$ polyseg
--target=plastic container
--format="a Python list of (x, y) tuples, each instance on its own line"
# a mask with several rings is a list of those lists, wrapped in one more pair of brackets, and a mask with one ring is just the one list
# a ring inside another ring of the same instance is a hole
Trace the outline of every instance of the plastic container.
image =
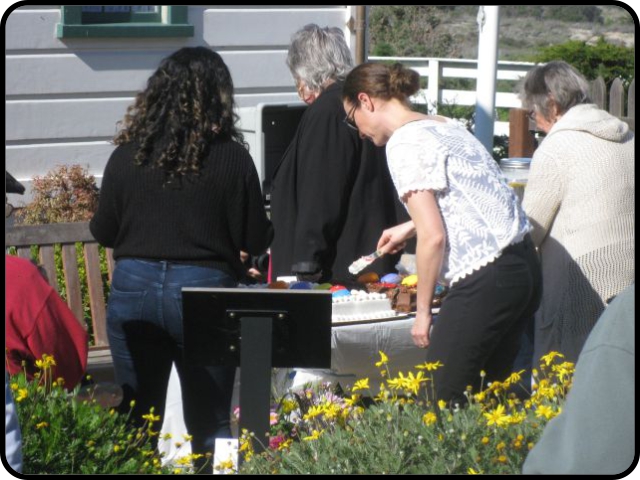
[(509, 184), (515, 191), (521, 202), (525, 191), (524, 190), (527, 184), (531, 158), (521, 157), (513, 157), (500, 160), (500, 167)]

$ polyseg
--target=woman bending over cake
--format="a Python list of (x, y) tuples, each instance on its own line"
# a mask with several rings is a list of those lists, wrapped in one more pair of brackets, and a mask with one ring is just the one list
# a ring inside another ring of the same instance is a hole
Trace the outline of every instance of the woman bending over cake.
[[(402, 249), (407, 239), (417, 235), (416, 260), (418, 277), (417, 314), (411, 331), (416, 346), (427, 348), (427, 362), (440, 361), (444, 366), (433, 374), (436, 399), (463, 404), (466, 386), (479, 384), (481, 370), (487, 371), (485, 381), (503, 380), (509, 375), (526, 321), (537, 310), (541, 295), (541, 277), (539, 261), (529, 234), (531, 227), (513, 191), (506, 183), (495, 161), (478, 140), (464, 128), (450, 119), (412, 111), (408, 98), (419, 90), (419, 74), (399, 64), (389, 65), (366, 63), (355, 68), (346, 78), (342, 99), (347, 114), (345, 121), (358, 128), (361, 137), (368, 138), (377, 146), (386, 145), (387, 162), (398, 194), (412, 220), (383, 231), (377, 247), (385, 253), (393, 253)], [(437, 280), (451, 287), (433, 327), (430, 307)]]

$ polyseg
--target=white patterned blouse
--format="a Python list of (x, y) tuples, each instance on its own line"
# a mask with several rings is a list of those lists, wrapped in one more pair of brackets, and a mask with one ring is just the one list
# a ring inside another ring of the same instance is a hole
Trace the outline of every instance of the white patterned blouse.
[(451, 285), (498, 258), (506, 246), (520, 242), (531, 229), (530, 225), (513, 189), (509, 187), (496, 162), (478, 140), (462, 126), (451, 120), (444, 122), (426, 119), (407, 123), (394, 132), (386, 146), (387, 160), (396, 189), (401, 200), (411, 191), (430, 190), (434, 192), (444, 224), (447, 240), (440, 281)]

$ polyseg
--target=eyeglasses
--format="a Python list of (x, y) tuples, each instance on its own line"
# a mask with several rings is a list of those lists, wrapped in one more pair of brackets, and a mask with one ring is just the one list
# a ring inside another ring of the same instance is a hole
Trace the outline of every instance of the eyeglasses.
[(354, 118), (352, 115), (354, 115), (356, 110), (358, 106), (356, 103), (350, 110), (345, 117), (343, 121), (348, 127), (352, 129), (357, 131), (359, 130)]

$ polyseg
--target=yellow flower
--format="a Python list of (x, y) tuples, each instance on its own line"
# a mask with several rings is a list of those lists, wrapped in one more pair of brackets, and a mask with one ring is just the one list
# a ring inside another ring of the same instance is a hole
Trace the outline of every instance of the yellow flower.
[(234, 470), (235, 467), (232, 459), (230, 457), (228, 460), (222, 461), (217, 465), (216, 465), (215, 469), (218, 471)]
[(420, 384), (428, 381), (428, 379), (424, 378), (424, 372), (418, 372), (417, 376), (414, 376), (413, 372), (409, 372), (408, 377), (404, 380), (403, 385), (405, 389), (411, 391), (415, 394), (416, 396), (420, 387)]
[(161, 436), (162, 440), (169, 440), (173, 438), (171, 437), (173, 437), (171, 433), (165, 433), (162, 437)]
[(427, 412), (422, 418), (423, 423), (428, 426), (431, 425), (437, 421), (437, 416), (432, 412)]
[(117, 453), (117, 452), (121, 450), (121, 447), (119, 445), (115, 445), (113, 448), (113, 451)]
[(558, 352), (553, 351), (543, 356), (542, 355), (541, 360), (545, 363), (546, 367), (550, 365), (554, 358), (558, 357), (559, 358), (565, 358), (563, 357), (565, 356)]
[(481, 403), (485, 400), (486, 394), (486, 392), (481, 392), (479, 393), (474, 395), (474, 400), (480, 403)]
[(519, 372), (515, 373), (515, 372), (510, 375), (505, 381), (504, 383), (505, 387), (507, 387), (512, 384), (515, 384), (521, 381), (521, 376), (525, 371), (526, 370), (522, 370)]
[(438, 400), (438, 402), (437, 403), (440, 410), (445, 410), (447, 403), (443, 400)]
[(323, 414), (324, 412), (324, 407), (315, 405), (310, 407), (308, 411), (303, 417), (304, 420), (308, 420), (316, 417)]
[(24, 400), (24, 399), (28, 397), (28, 390), (24, 388), (18, 390), (15, 400), (17, 401), (15, 402), (20, 402)]
[(389, 379), (387, 379), (387, 383), (390, 388), (396, 390), (400, 389), (403, 387), (404, 381), (405, 380), (403, 375), (402, 372), (399, 372), (399, 378)]
[(423, 369), (429, 371), (434, 371), (443, 366), (444, 366), (439, 360), (438, 361), (429, 363), (425, 362), (425, 363), (420, 365), (416, 365), (417, 370), (418, 369)]
[(352, 391), (363, 390), (369, 389), (369, 378), (367, 378), (356, 381), (353, 387), (352, 386)]
[(11, 390), (14, 391), (18, 390), (19, 386), (17, 383), (11, 383), (10, 386)]
[(191, 442), (193, 438), (193, 436), (188, 434), (183, 434), (183, 439), (188, 442)]
[(351, 407), (356, 405), (359, 401), (361, 397), (360, 395), (356, 394), (354, 395), (353, 395), (349, 398), (345, 398), (345, 401), (346, 405)]
[(483, 416), (488, 419), (487, 425), (489, 426), (494, 424), (499, 427), (508, 424), (510, 417), (509, 415), (505, 415), (504, 411), (505, 409), (504, 405), (499, 405), (497, 408), (489, 413), (483, 413)]
[(153, 413), (149, 413), (149, 414), (142, 415), (142, 418), (152, 423), (160, 420), (160, 416), (154, 416)]
[(297, 408), (297, 404), (294, 400), (286, 399), (282, 402), (282, 411), (285, 415), (292, 412)]
[(490, 441), (488, 437), (487, 438), (486, 436), (481, 439), (481, 443), (484, 445), (487, 445), (489, 442)]
[(555, 415), (551, 407), (544, 405), (539, 405), (536, 410), (536, 417), (541, 418), (543, 417), (547, 419), (547, 420), (553, 418)]
[(44, 428), (50, 425), (46, 422), (41, 422), (37, 424), (36, 423), (36, 428), (39, 429)]
[(325, 419), (330, 420), (336, 418), (341, 412), (341, 408), (337, 405), (333, 403), (329, 402), (326, 402), (323, 406), (324, 413)]
[(521, 424), (521, 423), (525, 421), (527, 416), (526, 412), (522, 411), (520, 412), (516, 412), (510, 416), (510, 424), (515, 425)]
[(38, 369), (43, 370), (51, 367), (56, 365), (56, 363), (53, 357), (53, 356), (47, 354), (43, 354), (42, 359), (36, 360), (35, 364)]
[(376, 362), (375, 365), (376, 367), (380, 367), (387, 364), (388, 362), (388, 358), (385, 354), (384, 352), (380, 351), (379, 352), (381, 358), (380, 361)]
[(310, 441), (319, 439), (319, 438), (324, 431), (323, 430), (319, 431), (314, 429), (311, 436), (303, 437), (303, 440), (306, 441)]
[(503, 455), (502, 455), (498, 457), (498, 462), (502, 463), (504, 463), (502, 464), (507, 463), (507, 457)]
[(476, 471), (472, 468), (469, 468), (468, 470), (468, 474), (473, 475), (483, 474), (483, 472), (482, 470)]
[(499, 451), (500, 451), (506, 448), (506, 444), (504, 442), (500, 442), (496, 447), (496, 450)]
[(385, 388), (384, 384), (380, 384), (380, 392), (376, 397), (375, 395), (374, 399), (379, 402), (384, 402), (389, 398), (390, 394), (390, 392)]
[(292, 444), (293, 442), (294, 441), (290, 438), (278, 445), (278, 450), (281, 451), (288, 449)]

